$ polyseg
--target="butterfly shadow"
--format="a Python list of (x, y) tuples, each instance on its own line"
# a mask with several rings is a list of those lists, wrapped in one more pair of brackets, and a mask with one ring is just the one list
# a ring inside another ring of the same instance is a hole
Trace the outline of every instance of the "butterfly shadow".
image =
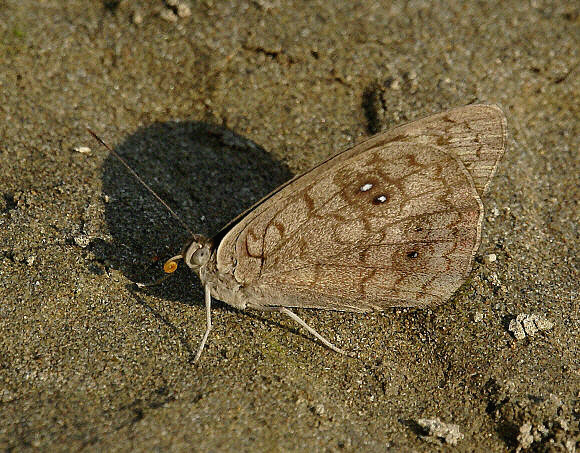
[[(292, 176), (286, 165), (275, 160), (264, 148), (224, 127), (201, 122), (158, 122), (138, 130), (114, 148), (149, 186), (174, 210), (192, 232), (211, 237), (233, 218)], [(162, 265), (165, 260), (181, 252), (183, 245), (191, 235), (127, 170), (114, 156), (110, 155), (103, 164), (102, 175), (105, 214), (110, 240), (94, 239), (90, 247), (103, 270), (117, 269), (133, 282), (150, 282), (162, 276)], [(162, 285), (141, 290), (158, 297), (187, 304), (195, 303), (203, 304), (203, 293), (198, 278), (182, 263), (173, 277)]]

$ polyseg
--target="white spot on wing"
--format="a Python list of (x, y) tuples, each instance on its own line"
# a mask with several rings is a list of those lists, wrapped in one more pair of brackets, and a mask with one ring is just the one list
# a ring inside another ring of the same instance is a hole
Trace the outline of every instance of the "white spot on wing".
[(373, 187), (373, 184), (369, 183), (367, 183), (360, 187), (360, 191), (363, 192), (365, 192), (369, 190)]
[(375, 200), (380, 203), (383, 203), (387, 201), (387, 197), (385, 195), (381, 195), (377, 197), (376, 198)]

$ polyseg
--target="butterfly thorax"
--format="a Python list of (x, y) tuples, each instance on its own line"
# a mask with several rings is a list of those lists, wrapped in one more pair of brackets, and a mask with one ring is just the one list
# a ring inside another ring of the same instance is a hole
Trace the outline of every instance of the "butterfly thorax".
[(211, 293), (213, 297), (239, 309), (243, 309), (247, 308), (247, 303), (248, 297), (245, 289), (235, 278), (233, 274), (228, 272), (219, 272), (216, 263), (216, 255), (215, 251), (206, 265), (199, 269), (199, 278), (204, 286), (209, 284), (211, 289)]

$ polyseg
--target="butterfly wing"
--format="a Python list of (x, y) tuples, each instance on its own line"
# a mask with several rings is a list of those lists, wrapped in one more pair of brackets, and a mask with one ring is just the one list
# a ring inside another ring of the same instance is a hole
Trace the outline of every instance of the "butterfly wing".
[[(221, 241), (217, 251), (217, 265), (219, 273), (231, 275), (240, 285), (250, 307), (277, 306), (320, 308), (355, 311), (365, 311), (393, 306), (425, 306), (443, 302), (459, 287), (471, 269), (472, 258), (479, 244), (482, 209), (478, 188), (483, 189), (486, 184), (476, 185), (466, 165), (455, 155), (426, 141), (423, 137), (434, 137), (430, 132), (417, 137), (405, 131), (405, 127), (415, 130), (412, 123), (399, 130), (378, 135), (332, 158), (273, 193), (229, 229)], [(421, 121), (427, 126), (431, 117)], [(454, 143), (453, 136), (445, 139)]]

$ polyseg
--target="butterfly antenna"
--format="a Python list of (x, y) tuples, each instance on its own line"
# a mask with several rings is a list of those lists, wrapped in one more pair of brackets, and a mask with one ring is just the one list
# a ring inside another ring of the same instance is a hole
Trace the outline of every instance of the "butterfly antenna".
[(127, 169), (159, 202), (163, 205), (178, 222), (193, 236), (194, 234), (188, 226), (174, 211), (132, 168), (122, 157), (98, 136), (89, 128), (87, 128), (88, 132), (101, 144), (113, 154)]

